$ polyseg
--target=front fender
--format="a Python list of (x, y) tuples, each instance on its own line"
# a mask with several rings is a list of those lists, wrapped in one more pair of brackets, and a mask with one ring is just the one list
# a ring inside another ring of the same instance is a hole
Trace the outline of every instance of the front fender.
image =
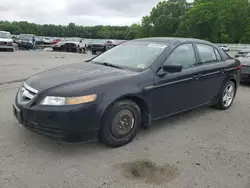
[[(130, 98), (136, 98), (144, 101), (144, 102), (147, 107), (148, 108), (150, 104), (148, 104), (147, 99), (142, 90), (140, 87), (135, 87), (132, 89), (128, 87), (125, 87), (124, 89), (113, 92), (110, 95), (110, 93), (107, 95), (103, 95), (102, 99), (100, 99), (99, 104), (98, 111), (98, 115), (99, 117), (103, 117), (104, 113), (114, 104), (118, 101), (123, 99)], [(131, 92), (128, 92), (129, 91)]]

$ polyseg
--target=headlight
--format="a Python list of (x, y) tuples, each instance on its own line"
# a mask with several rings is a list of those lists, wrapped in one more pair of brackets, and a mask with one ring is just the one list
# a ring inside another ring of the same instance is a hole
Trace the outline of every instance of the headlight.
[(74, 105), (86, 103), (92, 102), (96, 100), (97, 96), (96, 94), (92, 94), (90, 95), (75, 97), (59, 97), (51, 96), (47, 96), (42, 100), (41, 105), (51, 105), (55, 106), (70, 105)]

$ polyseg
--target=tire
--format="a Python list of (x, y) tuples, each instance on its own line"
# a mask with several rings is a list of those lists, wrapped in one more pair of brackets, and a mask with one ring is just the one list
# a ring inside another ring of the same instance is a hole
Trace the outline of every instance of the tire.
[(140, 128), (141, 120), (141, 114), (140, 109), (137, 104), (130, 100), (123, 100), (116, 103), (104, 114), (103, 121), (100, 132), (100, 138), (103, 143), (111, 147), (119, 147), (125, 145), (131, 141), (132, 140), (133, 140)]
[[(216, 108), (221, 110), (225, 110), (229, 108), (230, 108), (233, 103), (236, 93), (236, 86), (233, 81), (228, 81), (224, 86), (221, 91), (220, 94), (218, 103), (215, 105), (213, 106)], [(229, 88), (232, 88), (232, 90), (230, 93)]]

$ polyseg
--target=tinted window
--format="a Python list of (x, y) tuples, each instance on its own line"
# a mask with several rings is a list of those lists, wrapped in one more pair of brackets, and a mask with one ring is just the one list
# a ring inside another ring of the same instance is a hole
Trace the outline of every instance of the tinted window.
[(197, 44), (198, 51), (200, 55), (201, 61), (201, 62), (206, 63), (210, 62), (217, 61), (216, 55), (213, 47), (207, 45), (201, 44)]
[(218, 51), (217, 49), (213, 49), (215, 50), (216, 57), (218, 61), (221, 61), (222, 60), (221, 56)]
[(167, 60), (165, 64), (180, 64), (184, 67), (182, 68), (188, 68), (193, 66), (196, 62), (195, 54), (194, 49), (192, 44), (183, 44), (175, 49), (170, 55)]

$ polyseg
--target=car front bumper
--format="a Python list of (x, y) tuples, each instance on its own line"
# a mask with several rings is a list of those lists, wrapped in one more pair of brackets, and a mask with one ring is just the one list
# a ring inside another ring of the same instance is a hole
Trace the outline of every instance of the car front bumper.
[(20, 43), (19, 42), (18, 47), (28, 48), (32, 48), (33, 47), (33, 43)]
[(0, 45), (0, 49), (14, 49), (14, 46)]
[(106, 49), (106, 48), (102, 46), (103, 47), (92, 47), (91, 50), (94, 51), (105, 51)]
[(29, 108), (19, 105), (16, 102), (13, 106), (13, 111), (14, 115), (20, 124), (21, 124), (29, 130), (36, 133), (52, 139), (57, 140), (68, 142), (77, 142), (94, 140), (98, 140), (98, 135), (100, 122), (96, 112), (96, 106), (92, 104), (76, 105), (78, 106), (53, 107), (37, 105)]

